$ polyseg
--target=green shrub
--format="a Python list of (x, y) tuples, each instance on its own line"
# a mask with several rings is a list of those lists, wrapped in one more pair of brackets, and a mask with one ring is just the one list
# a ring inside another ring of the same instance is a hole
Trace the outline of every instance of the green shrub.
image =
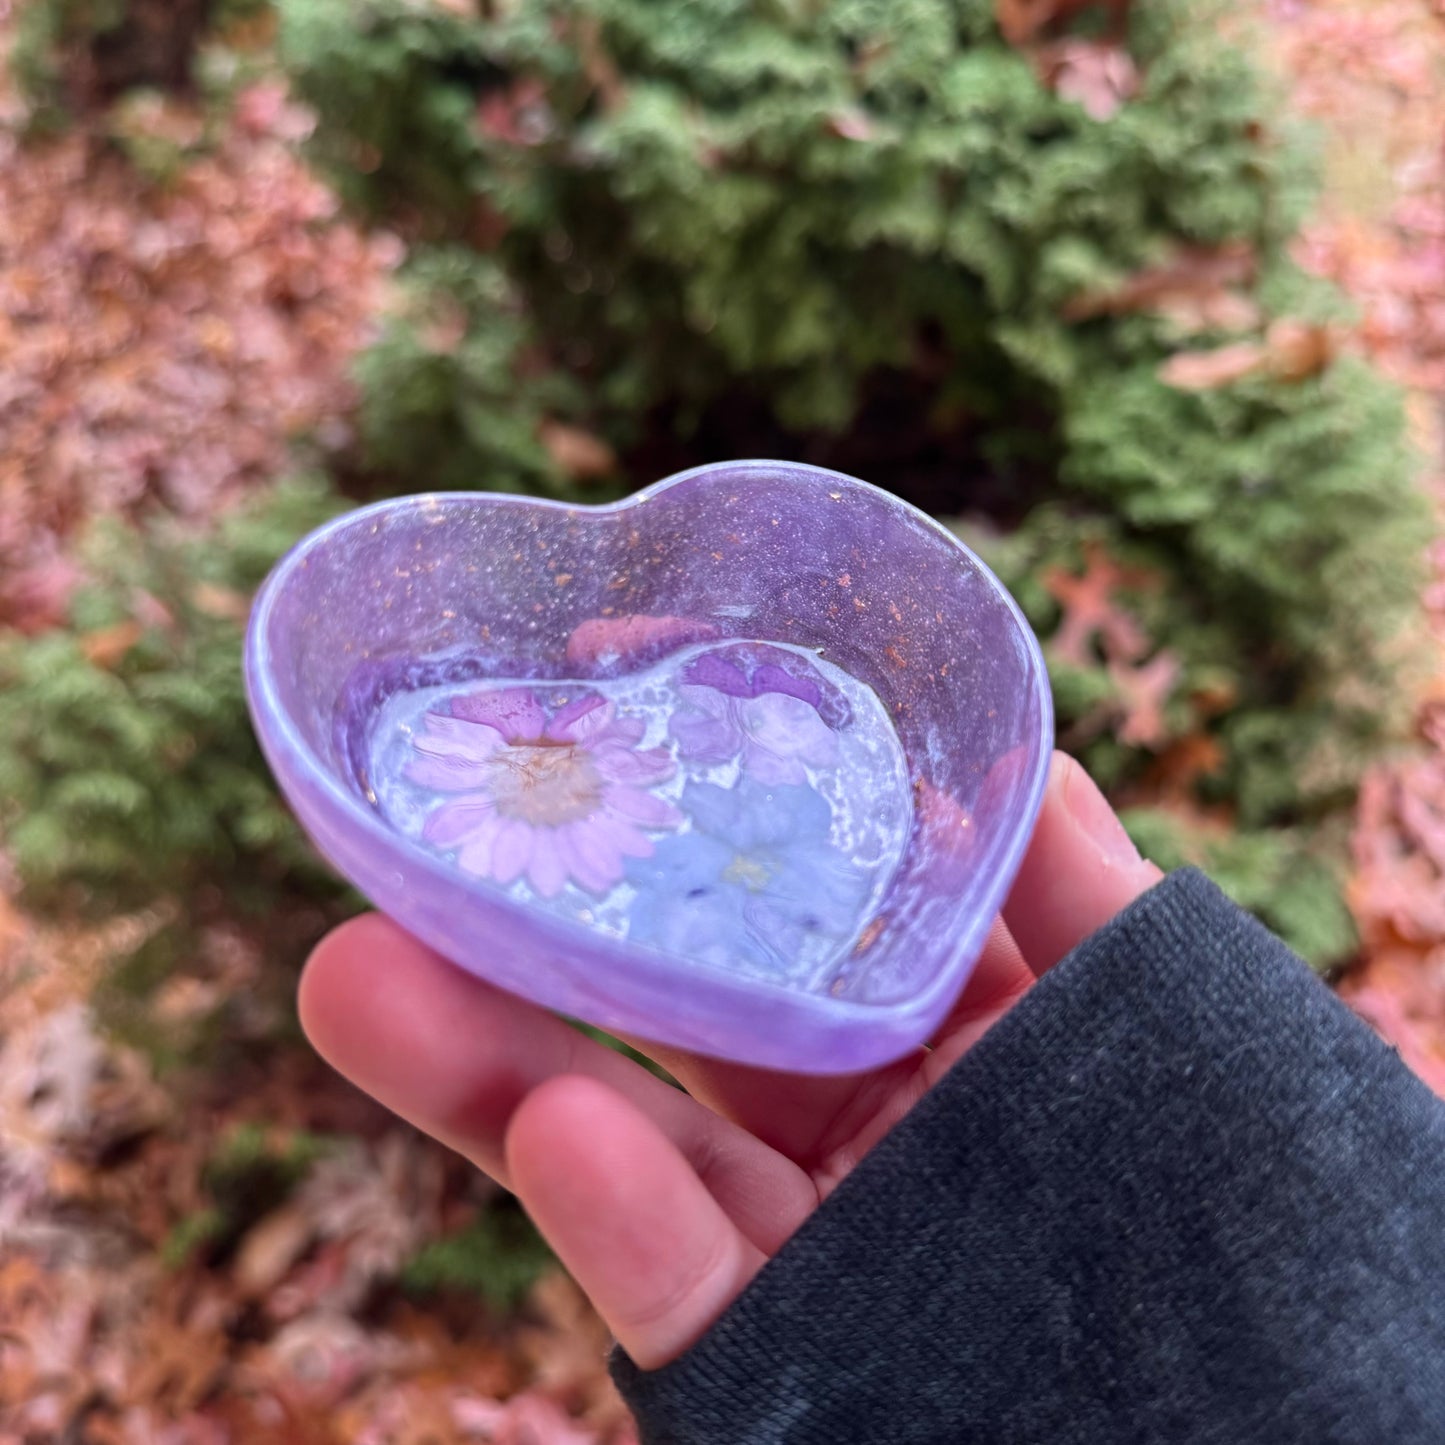
[(275, 1136), (253, 1123), (241, 1123), (218, 1138), (202, 1173), (203, 1202), (191, 1213), (179, 1218), (161, 1243), (158, 1253), (163, 1264), (172, 1269), (180, 1269), (199, 1256), (221, 1256), (233, 1250), (248, 1229), (283, 1203), (304, 1180), (315, 1163), (333, 1152), (341, 1141), (336, 1137), (299, 1131)]
[(498, 1200), (483, 1208), (469, 1224), (452, 1235), (427, 1243), (403, 1267), (399, 1280), (404, 1288), (422, 1294), (443, 1290), (460, 1290), (479, 1295), (493, 1310), (506, 1311), (518, 1306), (537, 1279), (557, 1261), (523, 1211), (509, 1200)]
[(359, 417), (363, 455), (369, 467), (409, 481), (416, 489), (471, 490), (481, 487), (556, 495), (566, 491), (566, 479), (540, 440), (540, 429), (548, 409), (567, 409), (576, 387), (562, 372), (545, 371), (534, 379), (527, 375), (526, 354), (532, 340), (529, 320), (505, 274), (493, 261), (458, 247), (425, 251), (410, 269), (404, 300), (356, 365), (362, 400)]
[(0, 837), (31, 903), (89, 913), (129, 909), (167, 897), (198, 905), (217, 891), (233, 904), (265, 912), (286, 892), (337, 899), (341, 890), (301, 835), (271, 783), (247, 719), (241, 671), (241, 645), (250, 594), (279, 555), (304, 532), (339, 509), (328, 488), (311, 481), (292, 483), (226, 519), (209, 535), (191, 535), (165, 522), (140, 531), (105, 526), (85, 549), (89, 580), (74, 599), (69, 627), (37, 638), (0, 635)]
[[(283, 0), (282, 51), (298, 89), (321, 113), (316, 144), (354, 203), (414, 241), (403, 300), (359, 363), (361, 463), (376, 487), (492, 487), (578, 496), (578, 476), (551, 424), (580, 429), (622, 459), (608, 486), (651, 481), (660, 470), (729, 454), (792, 454), (858, 471), (946, 514), (992, 514), (982, 545), (1050, 647), (1062, 740), (1125, 797), (1145, 795), (1179, 748), (1207, 741), (1211, 763), (1190, 771), (1189, 796), (1243, 829), (1233, 887), (1320, 959), (1348, 947), (1344, 914), (1290, 904), (1302, 876), (1332, 897), (1337, 817), (1366, 762), (1389, 743), (1424, 522), (1395, 392), (1360, 362), (1322, 353), (1307, 366), (1274, 366), (1265, 340), (1278, 317), (1312, 325), (1340, 314), (1339, 297), (1295, 271), (1286, 247), (1308, 194), (1308, 168), (1239, 44), (1216, 35), (1217, 9), (1167, 0), (1136, 5), (1129, 37), (1139, 92), (1104, 120), (1051, 90), (1033, 57), (999, 38), (990, 0), (834, 0), (822, 5), (696, 0), (658, 22), (646, 0), (539, 0), (468, 17), (461, 7), (404, 0)], [(255, 900), (332, 888), (274, 795), (245, 721), (237, 661), (243, 598), (275, 555), (331, 504), (295, 490), (204, 540), (166, 531), (96, 538), (91, 585), (66, 632), (0, 646), (0, 829), (30, 896), (111, 907), (214, 887)], [(1106, 606), (1136, 626), (1128, 649), (1077, 629), (1061, 582), (1103, 556), (1123, 569)], [(39, 0), (25, 12), (32, 57), (125, 19), (126, 3)], [(1262, 364), (1227, 384), (1170, 386), (1160, 369), (1181, 351), (1257, 343)]]
[(57, 128), (77, 113), (90, 111), (134, 90), (183, 91), (193, 86), (195, 60), (204, 41), (216, 32), (268, 9), (270, 0), (26, 0), (20, 8), (10, 65), (31, 108), (31, 124), (42, 129)]
[(1352, 918), (1341, 897), (1341, 871), (1337, 860), (1320, 838), (1302, 830), (1282, 828), (1243, 832), (1186, 821), (1175, 814), (1154, 810), (1124, 810), (1123, 819), (1140, 850), (1167, 870), (1187, 865), (1202, 867), (1224, 890), (1292, 944), (1308, 960), (1322, 969), (1348, 955), (1356, 939)]
[[(1055, 656), (1062, 737), (1112, 784), (1139, 785), (1174, 742), (1207, 735), (1221, 757), (1194, 789), (1201, 802), (1228, 805), (1245, 831), (1307, 828), (1348, 802), (1363, 763), (1388, 742), (1403, 655), (1395, 642), (1416, 588), (1424, 523), (1395, 391), (1361, 363), (1327, 356), (1295, 368), (1271, 365), (1263, 342), (1277, 317), (1313, 326), (1341, 315), (1340, 298), (1293, 268), (1286, 246), (1309, 199), (1310, 164), (1219, 6), (1156, 0), (1134, 6), (1128, 40), (1139, 89), (1106, 120), (1050, 90), (1036, 57), (1003, 42), (990, 0), (696, 0), (659, 18), (648, 0), (564, 0), (486, 7), (487, 20), (410, 0), (281, 0), (282, 52), (298, 89), (321, 113), (317, 147), (357, 206), (414, 237), (414, 301), (362, 363), (367, 460), (386, 482), (558, 489), (565, 478), (535, 442), (543, 415), (557, 414), (602, 436), (646, 483), (649, 467), (770, 451), (840, 464), (948, 513), (990, 512), (1017, 530), (989, 550), (1046, 639), (1062, 620), (1050, 574), (1082, 567), (1088, 537), (1153, 579), (1130, 598), (1148, 645), (1128, 656)], [(1200, 390), (1168, 385), (1160, 369), (1177, 352), (1259, 342), (1263, 361), (1248, 375)], [(1123, 726), (1121, 688), (1147, 659), (1172, 669), (1161, 728)], [(1239, 888), (1319, 957), (1346, 947), (1346, 925), (1322, 935), (1271, 886)], [(456, 334), (439, 347), (434, 317), (449, 306)]]

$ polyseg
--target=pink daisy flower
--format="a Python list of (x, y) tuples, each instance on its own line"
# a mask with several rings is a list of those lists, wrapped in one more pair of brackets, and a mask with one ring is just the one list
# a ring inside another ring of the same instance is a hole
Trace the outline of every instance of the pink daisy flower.
[(615, 704), (593, 694), (564, 705), (551, 717), (530, 689), (510, 688), (453, 700), (450, 716), (429, 712), (413, 745), (419, 755), (408, 767), (407, 778), (421, 786), (458, 795), (437, 808), (425, 823), (423, 838), (441, 850), (455, 850), (458, 864), (465, 871), (507, 886), (523, 876), (540, 897), (555, 898), (570, 881), (600, 897), (622, 880), (626, 857), (649, 858), (654, 846), (643, 829), (672, 829), (684, 820), (677, 807), (647, 790), (671, 777), (676, 769), (667, 748), (637, 749), (646, 727), (641, 720), (616, 716)]

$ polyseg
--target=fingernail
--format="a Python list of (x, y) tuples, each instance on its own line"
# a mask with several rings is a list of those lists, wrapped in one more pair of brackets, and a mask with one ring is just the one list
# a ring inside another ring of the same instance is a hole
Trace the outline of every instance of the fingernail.
[(1065, 765), (1067, 769), (1063, 787), (1063, 802), (1070, 817), (1098, 851), (1102, 860), (1113, 867), (1131, 867), (1141, 862), (1141, 856), (1112, 807), (1097, 786), (1081, 766), (1071, 760)]

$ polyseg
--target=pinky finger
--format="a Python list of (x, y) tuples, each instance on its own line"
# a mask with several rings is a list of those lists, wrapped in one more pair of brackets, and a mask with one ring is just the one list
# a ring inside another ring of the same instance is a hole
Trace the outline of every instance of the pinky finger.
[(517, 1108), (506, 1134), (506, 1154), (512, 1185), (530, 1215), (635, 1363), (644, 1370), (659, 1367), (689, 1348), (728, 1307), (764, 1263), (765, 1256), (738, 1231), (683, 1156), (652, 1121), (614, 1090), (582, 1076), (559, 1076), (537, 1087)]

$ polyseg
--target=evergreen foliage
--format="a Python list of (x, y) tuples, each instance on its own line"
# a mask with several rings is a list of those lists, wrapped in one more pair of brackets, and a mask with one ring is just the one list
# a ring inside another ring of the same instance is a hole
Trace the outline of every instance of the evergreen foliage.
[(335, 1137), (298, 1132), (275, 1138), (254, 1124), (240, 1124), (219, 1138), (204, 1171), (205, 1203), (178, 1221), (157, 1251), (163, 1264), (177, 1270), (201, 1254), (216, 1256), (233, 1251), (248, 1229), (282, 1204), (304, 1180), (313, 1164), (333, 1151), (339, 1142)]
[(42, 131), (64, 125), (74, 113), (91, 110), (129, 92), (144, 90), (184, 91), (193, 85), (196, 56), (207, 38), (228, 26), (251, 18), (268, 9), (268, 0), (31, 0), (20, 9), (11, 65), (30, 106), (30, 123)]
[[(1187, 822), (1176, 814), (1158, 809), (1125, 810), (1121, 816), (1139, 849), (1166, 871), (1187, 865), (1201, 867), (1222, 889), (1295, 947), (1305, 958), (1324, 968), (1346, 957), (1354, 941), (1354, 924), (1341, 894), (1340, 847), (1333, 858), (1313, 829), (1282, 828), (1245, 830)], [(1332, 828), (1337, 843), (1342, 829)]]
[(530, 375), (525, 359), (532, 331), (513, 284), (496, 263), (459, 246), (426, 250), (410, 268), (403, 301), (356, 367), (362, 398), (359, 419), (364, 460), (373, 469), (398, 479), (406, 488), (444, 490), (496, 489), (559, 495), (566, 491), (565, 477), (538, 437), (547, 408), (565, 409), (577, 399), (577, 384), (559, 371)]
[[(991, 553), (1046, 638), (1061, 619), (1046, 576), (1082, 566), (1085, 537), (1131, 558), (1153, 580), (1131, 600), (1152, 644), (1177, 662), (1159, 730), (1100, 725), (1140, 658), (1055, 657), (1062, 733), (1095, 771), (1120, 788), (1140, 783), (1172, 742), (1207, 734), (1221, 751), (1195, 789), (1200, 802), (1225, 805), (1266, 850), (1310, 853), (1309, 828), (1348, 802), (1363, 763), (1388, 742), (1402, 653), (1395, 642), (1415, 592), (1424, 522), (1395, 392), (1361, 363), (1327, 354), (1302, 367), (1263, 366), (1218, 386), (1172, 386), (1160, 371), (1176, 353), (1263, 340), (1280, 317), (1312, 327), (1340, 314), (1340, 298), (1295, 270), (1286, 248), (1309, 197), (1309, 164), (1219, 7), (1161, 0), (1134, 5), (1127, 43), (1139, 85), (1109, 116), (1096, 115), (1048, 84), (1044, 51), (1006, 44), (991, 0), (695, 0), (659, 18), (647, 0), (549, 0), (468, 8), (397, 0), (282, 0), (282, 52), (300, 92), (320, 111), (319, 152), (358, 207), (415, 238), (412, 301), (361, 365), (368, 462), (396, 484), (561, 490), (568, 477), (538, 440), (548, 416), (590, 428), (639, 470), (618, 480), (638, 484), (664, 430), (679, 461), (710, 459), (720, 450), (788, 452), (858, 470), (906, 493), (920, 437), (955, 461), (955, 482), (926, 500), (951, 513), (988, 509), (1021, 526)], [(1280, 902), (1271, 915), (1315, 957), (1339, 955), (1350, 935), (1338, 905), (1320, 915)], [(897, 429), (893, 452), (873, 440), (878, 395), (912, 399), (880, 423)], [(1085, 10), (1074, 39), (1099, 44), (1100, 17)], [(1269, 912), (1274, 887), (1245, 883), (1237, 889)], [(1284, 890), (1294, 870), (1263, 869)]]
[[(1145, 796), (1180, 749), (1209, 745), (1186, 800), (1241, 831), (1229, 857), (1175, 823), (1138, 821), (1167, 857), (1208, 857), (1240, 896), (1322, 961), (1347, 951), (1351, 933), (1334, 885), (1338, 818), (1365, 764), (1390, 743), (1424, 525), (1395, 389), (1328, 345), (1303, 365), (1271, 358), (1272, 324), (1319, 327), (1342, 314), (1340, 298), (1293, 267), (1287, 246), (1309, 197), (1309, 165), (1220, 6), (1158, 0), (1133, 5), (1126, 44), (1133, 82), (1100, 112), (1051, 81), (1049, 45), (1107, 46), (1102, 17), (1083, 6), (1073, 31), (1018, 47), (1001, 37), (993, 0), (692, 0), (659, 23), (647, 0), (547, 0), (479, 6), (419, 0), (281, 0), (281, 51), (297, 89), (321, 116), (315, 145), (353, 205), (411, 240), (404, 297), (358, 364), (360, 461), (378, 488), (496, 488), (602, 499), (677, 466), (732, 454), (790, 454), (854, 470), (947, 514), (990, 514), (992, 526), (968, 525), (1049, 645), (1062, 740), (1122, 798)], [(276, 799), (246, 728), (237, 659), (244, 601), (271, 559), (328, 505), (303, 488), (206, 538), (100, 535), (70, 632), (0, 647), (0, 828), (31, 897), (120, 906), (219, 878), (229, 894), (330, 888)], [(146, 28), (143, 0), (33, 0), (17, 62), (43, 91), (44, 61)], [(1138, 644), (1120, 655), (1105, 633), (1080, 637), (1061, 578), (1085, 576), (1099, 554), (1123, 568), (1105, 605), (1137, 623)], [(1258, 345), (1263, 362), (1226, 381), (1171, 385), (1171, 358)], [(620, 461), (578, 469), (557, 428)]]
[(443, 1290), (460, 1290), (477, 1294), (495, 1311), (515, 1310), (537, 1279), (556, 1264), (555, 1258), (523, 1211), (510, 1200), (498, 1200), (479, 1212), (469, 1224), (449, 1236), (429, 1242), (404, 1265), (399, 1278), (403, 1288), (422, 1294)]
[(87, 548), (88, 582), (74, 598), (69, 628), (34, 638), (0, 635), (0, 837), (31, 902), (92, 912), (132, 908), (165, 896), (189, 902), (219, 888), (232, 902), (264, 909), (288, 889), (335, 898), (341, 890), (304, 840), (274, 789), (248, 724), (241, 674), (241, 643), (250, 594), (286, 547), (339, 508), (329, 489), (315, 480), (290, 483), (201, 536), (161, 522), (142, 532), (108, 526), (98, 531)]

